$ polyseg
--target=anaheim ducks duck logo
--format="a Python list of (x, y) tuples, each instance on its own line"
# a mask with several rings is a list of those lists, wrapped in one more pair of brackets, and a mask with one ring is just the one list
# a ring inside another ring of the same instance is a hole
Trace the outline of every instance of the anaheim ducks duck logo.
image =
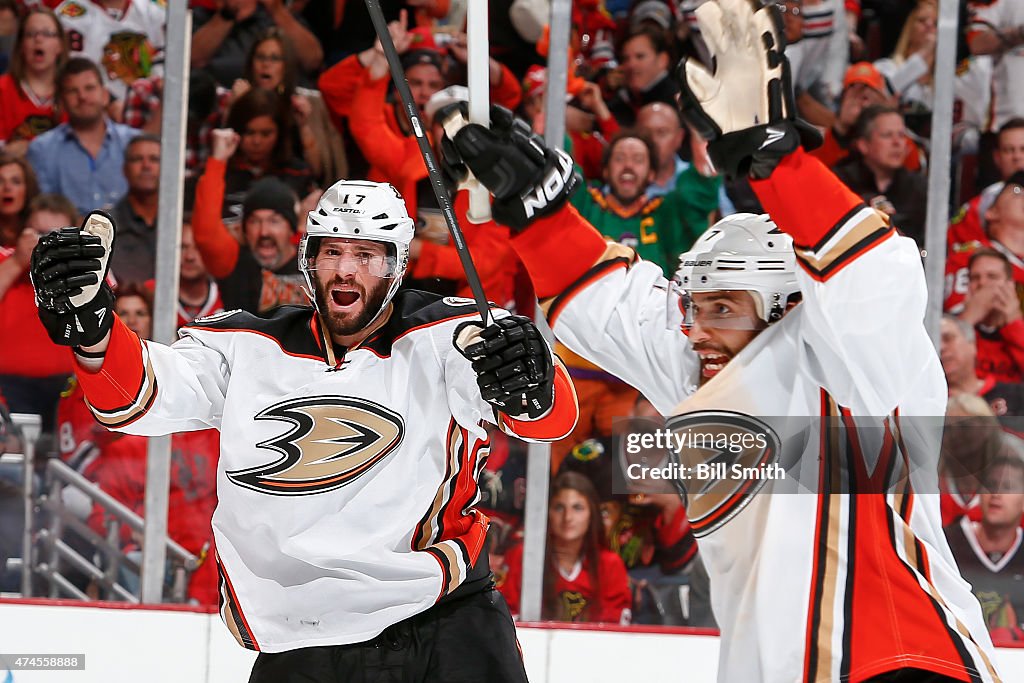
[(398, 414), (373, 402), (353, 397), (327, 397), (319, 396), (286, 401), (266, 409), (255, 416), (255, 420), (278, 420), (291, 423), (294, 427), (283, 435), (258, 443), (257, 447), (275, 450), (284, 456), (275, 461), (257, 467), (225, 473), (229, 480), (240, 486), (275, 495), (310, 495), (334, 490), (352, 482), (367, 472), (400, 445), (404, 437), (404, 422)]
[(734, 518), (771, 479), (781, 478), (779, 460), (782, 448), (781, 440), (768, 424), (750, 415), (729, 411), (698, 411), (671, 417), (665, 424), (672, 433), (673, 447), (681, 461), (680, 479), (684, 484), (687, 494), (686, 509), (693, 533), (698, 538), (708, 535)]

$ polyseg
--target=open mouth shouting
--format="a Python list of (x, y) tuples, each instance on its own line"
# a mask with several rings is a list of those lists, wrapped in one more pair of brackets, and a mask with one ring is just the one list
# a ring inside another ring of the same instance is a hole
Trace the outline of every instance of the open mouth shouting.
[(330, 307), (332, 312), (347, 313), (353, 312), (358, 306), (359, 302), (362, 298), (362, 294), (358, 289), (351, 285), (339, 285), (333, 287), (329, 290), (330, 298)]
[(264, 263), (272, 263), (279, 257), (279, 249), (277, 244), (274, 240), (266, 238), (260, 238), (255, 245), (255, 254), (258, 260)]
[(636, 173), (630, 170), (626, 170), (619, 174), (617, 180), (620, 187), (625, 188), (634, 189), (640, 184), (640, 178)]
[(702, 375), (705, 379), (709, 379), (717, 375), (726, 365), (731, 357), (715, 351), (708, 350), (706, 351), (697, 351), (701, 362), (701, 371)]

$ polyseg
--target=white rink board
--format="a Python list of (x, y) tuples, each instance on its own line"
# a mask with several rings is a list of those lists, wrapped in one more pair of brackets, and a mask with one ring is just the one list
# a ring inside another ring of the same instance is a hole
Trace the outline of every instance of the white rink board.
[[(0, 601), (0, 653), (64, 654), (85, 653), (87, 670), (58, 672), (14, 671), (10, 683), (107, 683), (140, 679), (152, 683), (246, 683), (255, 653), (239, 648), (215, 614), (175, 611), (25, 604)], [(611, 683), (636, 682), (714, 683), (719, 640), (711, 636), (522, 627), (518, 631), (531, 683)], [(1006, 683), (1024, 683), (1024, 649), (998, 649), (997, 662)], [(5, 680), (7, 672), (0, 668), (0, 682)]]

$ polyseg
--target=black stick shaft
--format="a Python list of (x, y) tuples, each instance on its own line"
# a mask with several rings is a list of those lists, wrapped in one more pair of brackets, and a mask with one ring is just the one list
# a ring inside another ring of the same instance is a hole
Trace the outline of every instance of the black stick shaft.
[(444, 184), (416, 106), (409, 88), (400, 59), (391, 37), (378, 0), (365, 0), (368, 11), (387, 60), (394, 84), (399, 94), (413, 130), (430, 179), (433, 190), (458, 254), (479, 312), (485, 325), (488, 321), (489, 306), (476, 269), (455, 215), (448, 192)]

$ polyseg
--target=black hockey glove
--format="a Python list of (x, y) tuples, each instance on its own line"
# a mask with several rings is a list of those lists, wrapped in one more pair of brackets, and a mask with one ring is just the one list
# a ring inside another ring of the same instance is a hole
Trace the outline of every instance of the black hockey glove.
[(443, 110), (445, 134), (441, 144), (445, 173), (460, 183), (468, 179), (467, 170), (493, 194), (492, 214), (495, 221), (518, 231), (523, 230), (535, 219), (555, 212), (567, 202), (582, 180), (575, 171), (571, 157), (563, 151), (548, 148), (541, 137), (533, 133), (525, 122), (517, 118), (507, 109), (496, 105), (491, 107), (491, 127), (467, 123), (461, 108), (455, 107)]
[(747, 176), (756, 179), (767, 178), (782, 159), (802, 144), (808, 150), (821, 146), (822, 136), (813, 126), (797, 118), (788, 59), (784, 55), (785, 33), (778, 9), (772, 5), (762, 7), (759, 0), (714, 0), (699, 7), (696, 12), (703, 37), (711, 54), (714, 72), (710, 72), (698, 61), (684, 57), (677, 70), (680, 91), (679, 102), (682, 115), (708, 143), (708, 153), (718, 170), (731, 179)]
[(549, 411), (553, 403), (554, 381), (554, 366), (552, 354), (536, 325), (529, 318), (514, 315), (492, 321), (485, 329), (479, 321), (464, 322), (456, 328), (452, 341), (463, 356), (470, 360), (475, 371), (482, 398), (501, 412), (511, 417), (537, 419)]
[(112, 327), (114, 295), (105, 281), (114, 240), (114, 226), (108, 215), (98, 212), (91, 212), (81, 228), (67, 227), (42, 236), (31, 256), (30, 273), (40, 320), (54, 343), (73, 347), (94, 345), (100, 342)]

